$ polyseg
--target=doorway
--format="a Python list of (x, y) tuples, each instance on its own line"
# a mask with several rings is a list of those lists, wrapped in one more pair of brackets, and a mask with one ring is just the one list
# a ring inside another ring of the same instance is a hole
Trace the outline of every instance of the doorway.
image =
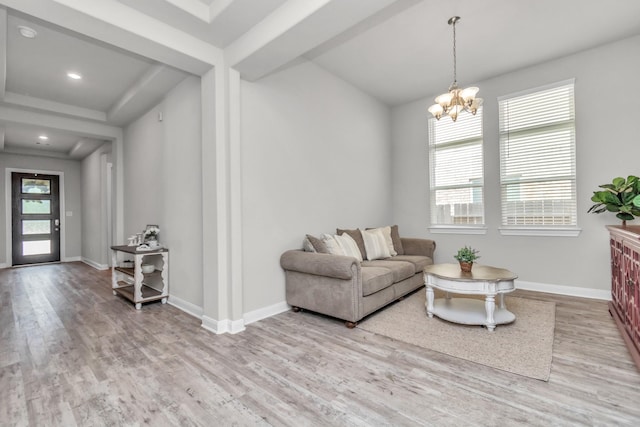
[(60, 193), (59, 176), (33, 173), (12, 172), (11, 178), (12, 198), (12, 265), (22, 265), (60, 261)]

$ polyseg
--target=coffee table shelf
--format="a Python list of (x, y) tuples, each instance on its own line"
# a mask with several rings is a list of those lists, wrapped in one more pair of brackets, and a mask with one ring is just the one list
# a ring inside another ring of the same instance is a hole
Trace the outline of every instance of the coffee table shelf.
[[(487, 321), (486, 309), (484, 300), (465, 298), (439, 298), (434, 300), (434, 305), (432, 314), (444, 320), (456, 323), (470, 325), (485, 325)], [(494, 311), (494, 320), (496, 325), (510, 323), (515, 320), (515, 315), (505, 308), (496, 307)]]

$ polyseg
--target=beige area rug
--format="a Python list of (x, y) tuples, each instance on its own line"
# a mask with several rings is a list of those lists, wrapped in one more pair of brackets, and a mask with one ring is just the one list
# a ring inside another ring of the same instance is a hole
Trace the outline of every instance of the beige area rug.
[(409, 297), (370, 316), (357, 326), (361, 329), (421, 347), (509, 372), (536, 379), (548, 381), (551, 367), (555, 322), (555, 303), (515, 297), (506, 297), (505, 302), (508, 310), (516, 315), (515, 322), (505, 325), (498, 325), (492, 334), (485, 327), (454, 324), (435, 317), (427, 318), (425, 307), (426, 294), (423, 288)]

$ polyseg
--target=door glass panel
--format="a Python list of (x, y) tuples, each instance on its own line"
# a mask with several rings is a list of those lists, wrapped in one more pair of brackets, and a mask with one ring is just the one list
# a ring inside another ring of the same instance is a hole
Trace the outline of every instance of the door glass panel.
[(51, 214), (51, 200), (36, 200), (22, 199), (22, 214)]
[(51, 220), (22, 220), (22, 235), (41, 234), (51, 234)]
[(51, 194), (51, 180), (42, 179), (22, 178), (22, 193), (39, 194)]
[(51, 254), (51, 240), (40, 240), (38, 241), (22, 241), (23, 251), (23, 255), (27, 256), (28, 255), (32, 255)]

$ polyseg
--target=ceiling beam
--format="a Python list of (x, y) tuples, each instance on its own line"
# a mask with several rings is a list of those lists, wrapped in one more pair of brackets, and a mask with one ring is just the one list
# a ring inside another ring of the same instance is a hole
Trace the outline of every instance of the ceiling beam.
[(68, 157), (75, 159), (81, 159), (98, 149), (105, 144), (105, 141), (101, 141), (93, 139), (87, 138), (82, 138), (76, 142), (72, 148), (67, 152)]
[(206, 5), (198, 0), (164, 0), (167, 2), (182, 10), (191, 15), (207, 23), (211, 23), (210, 16), (210, 8)]
[(218, 16), (220, 16), (235, 0), (214, 0), (211, 4), (209, 8), (209, 23), (210, 23), (216, 20)]
[(157, 64), (149, 68), (149, 70), (129, 88), (119, 100), (112, 105), (107, 113), (107, 119), (110, 123), (121, 126), (128, 124), (127, 120), (133, 117), (138, 117), (161, 100), (162, 97), (170, 90), (186, 77), (184, 74), (172, 68), (159, 64)]
[(229, 64), (233, 67), (253, 54), (260, 49), (280, 36), (329, 3), (335, 0), (312, 0), (305, 2), (290, 0), (276, 10), (227, 47), (224, 52), (226, 58)]
[(69, 132), (86, 137), (112, 140), (118, 138), (122, 138), (122, 130), (120, 127), (112, 126), (102, 123), (90, 121), (82, 119), (67, 117), (19, 108), (13, 107), (6, 105), (0, 105), (0, 121), (10, 123), (30, 125)]
[(117, 1), (91, 0), (2, 0), (1, 3), (12, 9), (32, 16), (95, 39), (196, 75), (202, 75), (222, 60), (222, 50), (175, 28), (150, 17)]
[(303, 2), (296, 0), (289, 0), (225, 49), (225, 59), (247, 80), (256, 80), (278, 69), (367, 19), (397, 2), (402, 2), (407, 0), (311, 0)]
[(7, 20), (7, 12), (5, 8), (0, 8), (0, 99), (4, 97), (6, 88), (7, 64), (7, 33), (8, 29)]
[(105, 122), (107, 118), (106, 113), (98, 110), (89, 109), (39, 98), (33, 97), (11, 92), (6, 92), (2, 102), (16, 106), (39, 110), (83, 119), (87, 119)]
[(84, 138), (79, 140), (74, 145), (68, 152), (68, 156), (73, 157), (73, 154), (77, 152), (81, 149), (84, 144), (85, 139)]
[(198, 0), (164, 0), (167, 2), (187, 13), (208, 24), (212, 23), (219, 16), (236, 0), (215, 0), (208, 6)]

